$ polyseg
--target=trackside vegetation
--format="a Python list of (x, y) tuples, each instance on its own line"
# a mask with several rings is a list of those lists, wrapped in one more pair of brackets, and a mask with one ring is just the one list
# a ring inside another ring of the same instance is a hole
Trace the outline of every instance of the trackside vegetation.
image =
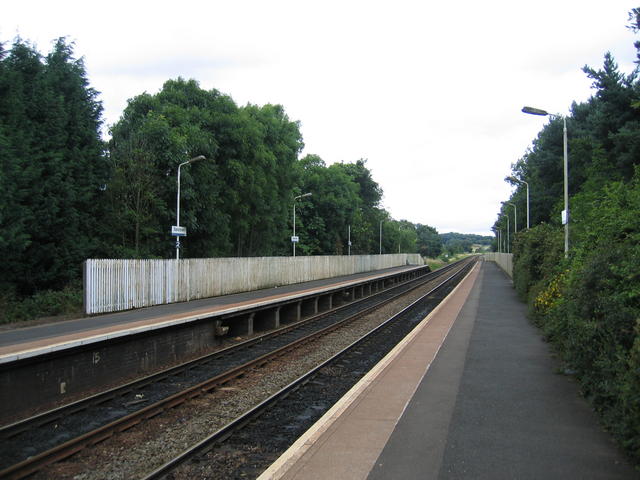
[(300, 239), (297, 255), (346, 255), (350, 229), (351, 255), (379, 253), (379, 232), (382, 227), (382, 253), (418, 253), (429, 258), (443, 254), (443, 241), (434, 227), (392, 218), (382, 205), (383, 192), (364, 159), (327, 165), (319, 155), (301, 155), (304, 145), (299, 122), (289, 119), (282, 105), (237, 105), (231, 97), (215, 89), (204, 90), (195, 79), (168, 79), (158, 93), (143, 92), (129, 100), (119, 120), (108, 128), (109, 138), (105, 141), (100, 94), (91, 87), (82, 59), (75, 58), (72, 44), (59, 37), (45, 56), (27, 41), (18, 38), (10, 45), (0, 42), (0, 254), (3, 263), (0, 278), (0, 323), (66, 313), (78, 313), (81, 309), (81, 265), (86, 258), (174, 258), (176, 242), (169, 232), (176, 219), (177, 168), (180, 163), (201, 155), (207, 159), (181, 169), (181, 225), (187, 228), (188, 236), (182, 243), (181, 258), (291, 255), (293, 198), (309, 191), (313, 195), (296, 201), (296, 234)]
[[(532, 147), (513, 167), (513, 177), (530, 183), (532, 228), (518, 232), (513, 241), (514, 265), (514, 285), (519, 296), (527, 302), (530, 315), (562, 359), (564, 373), (575, 376), (583, 393), (600, 417), (605, 428), (612, 433), (636, 464), (640, 466), (640, 84), (635, 71), (627, 75), (621, 73), (612, 56), (606, 53), (602, 69), (584, 68), (584, 72), (593, 80), (594, 95), (585, 103), (573, 104), (567, 122), (569, 135), (570, 249), (568, 259), (564, 253), (564, 228), (559, 219), (562, 206), (562, 119), (552, 119), (539, 134)], [(526, 211), (526, 187), (513, 181), (516, 188), (509, 201), (516, 203), (519, 211)], [(640, 8), (630, 12), (630, 28), (637, 34), (640, 28)], [(505, 229), (502, 217), (494, 227)]]

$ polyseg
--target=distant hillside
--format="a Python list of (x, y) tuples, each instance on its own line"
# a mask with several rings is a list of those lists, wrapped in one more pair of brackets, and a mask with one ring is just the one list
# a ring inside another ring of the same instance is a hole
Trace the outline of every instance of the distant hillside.
[(451, 242), (458, 241), (467, 241), (473, 244), (487, 245), (491, 245), (494, 238), (493, 236), (485, 236), (473, 234), (467, 234), (451, 232), (449, 233), (443, 233), (439, 235), (444, 245), (446, 245)]
[(473, 234), (467, 234), (451, 232), (447, 233), (439, 234), (444, 250), (452, 254), (464, 252), (470, 252), (474, 250), (473, 246), (490, 246), (494, 237), (490, 236), (485, 236)]

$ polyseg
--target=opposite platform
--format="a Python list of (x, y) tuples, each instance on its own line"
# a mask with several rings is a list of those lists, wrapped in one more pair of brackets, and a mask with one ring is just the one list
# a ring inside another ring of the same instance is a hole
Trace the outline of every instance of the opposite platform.
[(279, 302), (292, 300), (312, 294), (324, 292), (357, 284), (361, 282), (424, 268), (420, 266), (403, 266), (391, 268), (260, 290), (177, 303), (155, 306), (115, 313), (105, 314), (43, 325), (0, 332), (0, 364), (47, 353), (120, 337), (192, 322), (213, 316), (229, 315), (250, 308), (255, 308)]
[(493, 263), (484, 262), (473, 271), (440, 308), (428, 316), (405, 342), (390, 354), (264, 474), (259, 479), (395, 479), (432, 478), (504, 479), (575, 478), (630, 479), (640, 477), (599, 426), (596, 418), (570, 378), (556, 374), (550, 350), (525, 317), (525, 307), (517, 298), (508, 277)]

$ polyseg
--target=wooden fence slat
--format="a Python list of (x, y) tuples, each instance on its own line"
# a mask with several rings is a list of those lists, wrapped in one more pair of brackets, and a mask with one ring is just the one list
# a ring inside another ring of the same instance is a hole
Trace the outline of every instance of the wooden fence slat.
[(235, 258), (184, 259), (180, 260), (88, 259), (84, 264), (84, 294), (85, 312), (89, 314), (102, 313), (203, 298), (290, 284), (399, 266), (408, 264), (421, 265), (423, 259), (417, 254), (390, 254), (388, 255), (331, 256), (267, 257)]

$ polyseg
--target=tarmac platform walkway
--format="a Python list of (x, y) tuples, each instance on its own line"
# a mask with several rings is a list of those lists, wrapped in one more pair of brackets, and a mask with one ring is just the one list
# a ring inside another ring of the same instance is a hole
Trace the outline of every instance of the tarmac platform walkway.
[(570, 377), (559, 374), (549, 347), (525, 317), (525, 305), (518, 300), (509, 278), (493, 262), (480, 262), (441, 306), (436, 309), (400, 344), (258, 479), (370, 479), (631, 479), (640, 477), (602, 428)]

